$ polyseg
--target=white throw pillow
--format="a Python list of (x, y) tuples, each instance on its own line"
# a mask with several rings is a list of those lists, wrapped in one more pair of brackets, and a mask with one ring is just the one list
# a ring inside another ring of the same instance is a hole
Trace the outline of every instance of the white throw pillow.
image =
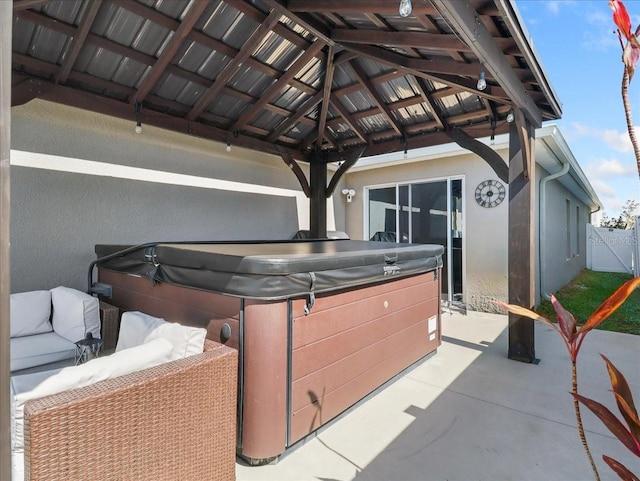
[(52, 323), (54, 331), (61, 336), (73, 342), (79, 341), (85, 337), (88, 332), (92, 333), (94, 338), (100, 338), (100, 328), (101, 324), (100, 320), (99, 303), (98, 299), (90, 295), (72, 288), (60, 286), (51, 290), (53, 312), (52, 319)]
[(50, 291), (45, 290), (40, 290), (21, 293), (10, 294), (10, 337), (19, 337), (48, 332), (52, 331), (52, 326), (50, 321), (52, 300)]
[(161, 318), (154, 317), (138, 311), (129, 311), (122, 314), (121, 322), (116, 351), (136, 346), (157, 338), (164, 338), (170, 341), (174, 346), (172, 359), (174, 360), (201, 353), (203, 352), (207, 329), (185, 326), (176, 323), (168, 322)]
[(39, 372), (11, 377), (12, 410), (12, 438), (14, 451), (22, 451), (24, 447), (24, 405), (26, 401), (90, 385), (103, 380), (120, 376), (164, 363), (170, 361), (173, 350), (173, 345), (165, 339), (156, 339), (148, 343), (107, 356), (94, 359), (81, 365), (64, 368), (57, 370)]

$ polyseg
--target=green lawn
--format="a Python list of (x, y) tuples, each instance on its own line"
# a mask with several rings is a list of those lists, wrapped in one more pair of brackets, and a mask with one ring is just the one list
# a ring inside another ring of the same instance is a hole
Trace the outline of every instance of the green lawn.
[[(601, 303), (626, 281), (632, 278), (630, 274), (597, 272), (585, 269), (571, 282), (558, 291), (555, 295), (565, 309), (572, 313), (581, 325)], [(600, 325), (598, 329), (640, 335), (640, 290), (637, 290), (630, 295), (622, 306)], [(543, 301), (536, 311), (540, 314), (555, 322), (556, 315), (549, 301)]]

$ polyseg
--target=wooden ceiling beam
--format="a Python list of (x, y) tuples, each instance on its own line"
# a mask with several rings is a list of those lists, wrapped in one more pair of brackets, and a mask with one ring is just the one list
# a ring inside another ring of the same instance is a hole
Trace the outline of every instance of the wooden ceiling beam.
[(333, 80), (334, 72), (335, 68), (333, 64), (334, 55), (333, 54), (333, 46), (328, 46), (327, 59), (325, 66), (325, 72), (323, 86), (322, 90), (323, 94), (323, 98), (321, 104), (321, 108), (318, 117), (318, 138), (316, 142), (318, 148), (322, 148), (323, 139), (325, 136), (325, 129)]
[(453, 27), (467, 45), (471, 47), (478, 58), (483, 60), (483, 65), (486, 70), (506, 92), (515, 105), (522, 110), (535, 127), (540, 127), (542, 119), (542, 115), (535, 103), (529, 96), (525, 88), (491, 35), (479, 19), (476, 10), (467, 2), (452, 2), (448, 0), (431, 0), (444, 19)]
[(263, 24), (258, 27), (245, 42), (243, 46), (238, 53), (227, 65), (219, 75), (211, 86), (200, 97), (196, 102), (192, 111), (188, 114), (187, 119), (192, 120), (196, 119), (207, 107), (220, 92), (224, 87), (226, 83), (237, 71), (239, 67), (255, 50), (259, 45), (261, 40), (272, 28), (279, 20), (280, 14), (274, 11), (272, 11)]
[(76, 33), (77, 29), (74, 25), (58, 20), (43, 13), (32, 10), (26, 9), (24, 10), (19, 10), (15, 12), (15, 16), (41, 26), (47, 29), (60, 33), (69, 37), (73, 37)]
[(406, 32), (375, 30), (334, 29), (330, 31), (333, 40), (339, 43), (348, 43), (374, 45), (390, 45), (400, 47), (404, 47), (427, 48), (431, 50), (451, 50), (470, 51), (470, 49), (454, 35), (450, 34), (434, 34), (419, 32)]
[(341, 117), (332, 120), (331, 122), (332, 124), (338, 122), (342, 123), (346, 123), (349, 127), (365, 144), (369, 144), (369, 140), (366, 133), (360, 127), (357, 122), (341, 103), (338, 96), (332, 96), (330, 100), (332, 107), (338, 111)]
[[(194, 30), (189, 37), (199, 44), (232, 58), (238, 54), (238, 50), (216, 39)], [(250, 56), (244, 64), (270, 77), (278, 79), (282, 72)], [(289, 83), (294, 87), (308, 94), (315, 94), (316, 90), (312, 87), (294, 78)], [(318, 56), (319, 60), (324, 60), (324, 56), (321, 52)]]
[(14, 13), (20, 11), (27, 9), (39, 7), (47, 3), (52, 0), (13, 0), (13, 9)]
[(373, 101), (380, 111), (385, 117), (390, 125), (399, 135), (403, 135), (403, 131), (402, 129), (395, 119), (392, 112), (383, 98), (379, 94), (365, 72), (358, 64), (356, 60), (349, 63), (356, 76), (362, 84), (366, 92)]
[(84, 45), (84, 43), (99, 10), (102, 4), (102, 0), (95, 0), (89, 4), (77, 29), (77, 34), (73, 36), (73, 40), (69, 49), (65, 54), (61, 68), (55, 77), (55, 83), (65, 83), (68, 76), (78, 56)]
[(318, 39), (328, 44), (333, 44), (328, 31), (323, 25), (319, 25), (316, 21), (305, 16), (294, 13), (277, 0), (263, 0), (266, 5), (279, 14), (285, 16), (308, 31)]
[[(42, 97), (47, 100), (119, 118), (135, 120), (135, 116), (130, 104), (72, 88), (66, 86), (58, 85), (47, 94)], [(144, 123), (169, 130), (215, 141), (226, 143), (230, 132), (226, 130), (155, 111), (150, 115), (141, 114)], [(261, 140), (257, 138), (240, 134), (238, 137), (234, 137), (234, 145), (276, 155), (280, 155), (284, 152), (297, 159), (301, 158), (301, 153), (297, 150)]]
[[(288, 0), (287, 7), (291, 12), (319, 13), (330, 12), (344, 14), (362, 14), (364, 13), (386, 15), (394, 15), (399, 16), (398, 9), (398, 2), (386, 0), (325, 0), (321, 1), (313, 0)], [(413, 7), (412, 14), (437, 14), (436, 10), (425, 2), (413, 2)]]
[[(225, 0), (225, 3), (233, 7), (248, 17), (259, 23), (263, 23), (267, 16), (268, 15), (259, 10), (251, 4), (242, 0)], [(273, 27), (273, 32), (295, 45), (299, 48), (305, 50), (313, 43), (302, 37), (282, 24), (279, 23)]]
[[(331, 36), (333, 40), (339, 43), (347, 43), (377, 45), (384, 45), (439, 51), (473, 52), (472, 50), (454, 34), (433, 33), (429, 33), (410, 31), (386, 31), (382, 30), (346, 29), (342, 28), (331, 30)], [(496, 38), (495, 40), (503, 52), (515, 46), (515, 40), (508, 38)]]
[(437, 123), (439, 128), (444, 129), (448, 128), (446, 118), (436, 102), (433, 98), (429, 91), (429, 88), (425, 80), (420, 78), (416, 78), (416, 80), (421, 96), (428, 107), (434, 119)]
[(308, 100), (296, 110), (295, 114), (290, 116), (275, 129), (267, 139), (270, 142), (276, 142), (281, 136), (292, 128), (323, 100), (323, 92), (318, 92), (317, 94)]
[(209, 6), (208, 2), (196, 2), (191, 4), (191, 8), (175, 31), (169, 42), (165, 47), (152, 68), (147, 74), (142, 83), (130, 101), (133, 104), (142, 102), (156, 84), (159, 79), (164, 73), (166, 68), (173, 59), (185, 40), (200, 18), (205, 9)]
[(277, 81), (273, 83), (247, 111), (241, 116), (233, 126), (233, 130), (239, 131), (243, 129), (245, 125), (258, 115), (260, 111), (280, 93), (285, 86), (289, 84), (302, 69), (306, 67), (313, 58), (321, 51), (325, 44), (319, 41), (311, 45), (308, 50), (302, 53), (286, 71), (281, 74)]

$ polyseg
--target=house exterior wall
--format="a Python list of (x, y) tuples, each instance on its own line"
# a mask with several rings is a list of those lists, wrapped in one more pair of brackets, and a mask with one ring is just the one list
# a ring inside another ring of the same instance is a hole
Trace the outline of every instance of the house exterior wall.
[[(363, 239), (366, 235), (366, 188), (388, 186), (398, 183), (411, 183), (457, 176), (463, 178), (464, 252), (464, 301), (469, 310), (491, 312), (499, 312), (492, 300), (508, 301), (508, 185), (506, 199), (496, 208), (483, 208), (475, 202), (475, 189), (481, 181), (498, 178), (485, 161), (473, 154), (459, 152), (438, 158), (350, 172), (345, 177), (344, 186), (356, 190), (357, 194), (352, 203), (345, 205), (345, 229), (352, 239)], [(535, 293), (536, 305), (541, 301), (541, 279), (545, 281), (544, 293), (552, 293), (573, 279), (586, 266), (586, 225), (590, 220), (590, 209), (557, 180), (550, 181), (546, 187), (546, 215), (542, 231), (547, 233), (541, 240), (540, 217), (540, 183), (549, 173), (536, 164), (534, 219), (534, 236), (537, 245), (534, 249), (535, 269)], [(543, 251), (545, 256), (541, 263), (539, 243), (544, 243)], [(508, 154), (506, 148), (497, 152), (506, 160)], [(570, 237), (571, 254), (567, 255), (567, 235)], [(541, 264), (546, 271), (541, 277)], [(569, 212), (569, 223), (567, 227), (567, 208)]]
[(468, 309), (480, 311), (498, 312), (492, 300), (506, 300), (508, 295), (507, 274), (508, 230), (508, 198), (495, 208), (483, 208), (475, 202), (475, 189), (480, 182), (489, 179), (498, 179), (486, 162), (474, 154), (465, 153), (443, 158), (407, 163), (398, 163), (392, 166), (352, 172), (345, 174), (344, 186), (356, 190), (357, 194), (351, 203), (345, 205), (345, 228), (351, 239), (363, 239), (365, 235), (366, 194), (365, 188), (395, 185), (397, 183), (409, 183), (446, 178), (450, 176), (456, 176), (463, 179), (463, 260), (465, 302)]
[(132, 244), (152, 241), (247, 239), (288, 239), (299, 229), (308, 227), (308, 203), (295, 177), (280, 158), (234, 147), (228, 154), (225, 145), (144, 125), (142, 135), (134, 132), (135, 123), (38, 100), (21, 106), (12, 108), (11, 199), (11, 292), (65, 285), (85, 290), (88, 264), (95, 259), (94, 245), (98, 243)]
[[(588, 207), (558, 182), (552, 181), (546, 185), (546, 213), (543, 226), (544, 234), (540, 239), (543, 255), (540, 260), (542, 269), (544, 269), (543, 286), (538, 283), (541, 297), (553, 293), (572, 280), (580, 271), (586, 267), (586, 226), (590, 221), (590, 212)], [(550, 174), (539, 167), (539, 181)]]

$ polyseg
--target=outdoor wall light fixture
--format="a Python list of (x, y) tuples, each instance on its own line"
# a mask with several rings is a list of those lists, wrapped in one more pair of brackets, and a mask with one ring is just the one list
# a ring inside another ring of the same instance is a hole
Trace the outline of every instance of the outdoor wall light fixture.
[(399, 15), (403, 17), (408, 17), (410, 14), (411, 16), (412, 8), (411, 0), (401, 0), (399, 6)]
[(477, 83), (477, 88), (478, 90), (483, 91), (487, 88), (486, 77), (486, 76), (484, 71), (480, 71)]
[(350, 189), (347, 188), (343, 189), (342, 190), (342, 194), (346, 196), (347, 200), (347, 202), (352, 202), (353, 197), (356, 195), (356, 191), (354, 189)]
[(506, 117), (506, 121), (509, 123), (512, 123), (514, 120), (514, 113), (513, 109), (510, 109)]
[(137, 102), (134, 105), (134, 110), (136, 117), (136, 122), (135, 131), (138, 135), (142, 133), (142, 125), (140, 116), (141, 116), (142, 107), (141, 103)]

